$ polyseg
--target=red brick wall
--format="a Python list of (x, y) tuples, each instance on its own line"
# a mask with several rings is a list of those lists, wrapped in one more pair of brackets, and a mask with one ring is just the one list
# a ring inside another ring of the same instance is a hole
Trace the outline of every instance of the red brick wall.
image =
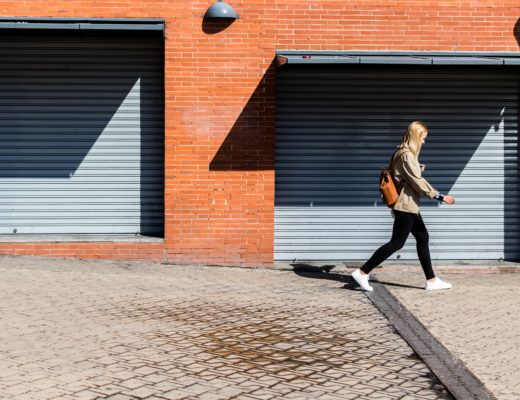
[[(255, 0), (228, 0), (242, 17), (220, 32), (219, 26), (203, 23), (200, 16), (214, 0), (134, 0), (116, 1), (78, 0), (0, 1), (0, 14), (5, 16), (76, 17), (162, 17), (167, 21), (166, 37), (165, 228), (164, 247), (167, 261), (175, 263), (199, 263), (233, 265), (268, 266), (273, 262), (274, 185), (274, 68), (272, 63), (275, 49), (356, 50), (519, 51), (519, 45), (514, 33), (520, 13), (518, 1), (487, 1), (483, 0), (437, 1)], [(92, 244), (48, 244), (1, 244), (1, 253), (47, 254), (87, 257)], [(127, 245), (104, 243), (102, 252), (91, 253), (95, 257), (118, 258), (156, 258), (159, 253), (157, 244), (138, 244), (133, 249)]]
[(141, 243), (119, 242), (63, 242), (59, 243), (53, 242), (25, 243), (14, 242), (12, 243), (0, 243), (0, 255), (37, 255), (55, 258), (103, 259), (124, 260), (147, 260), (157, 262), (164, 262), (163, 247), (163, 243)]

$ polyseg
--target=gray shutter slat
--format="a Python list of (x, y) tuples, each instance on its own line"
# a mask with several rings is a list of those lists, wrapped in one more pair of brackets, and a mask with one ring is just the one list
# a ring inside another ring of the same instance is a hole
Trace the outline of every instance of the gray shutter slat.
[[(409, 122), (423, 120), (429, 126), (429, 135), (419, 160), (427, 166), (424, 176), (441, 192), (453, 194), (457, 199), (457, 204), (451, 208), (426, 199), (421, 200), (421, 212), (429, 230), (432, 255), (433, 259), (520, 259), (520, 212), (518, 198), (518, 151), (517, 135), (519, 75), (511, 69), (467, 67), (428, 67), (348, 66), (289, 66), (277, 70), (275, 222), (275, 260), (365, 260), (390, 238), (393, 221), (389, 210), (381, 202), (377, 186), (381, 166), (386, 165), (395, 147), (400, 141)], [(416, 259), (415, 241), (411, 235), (407, 245), (391, 258)]]

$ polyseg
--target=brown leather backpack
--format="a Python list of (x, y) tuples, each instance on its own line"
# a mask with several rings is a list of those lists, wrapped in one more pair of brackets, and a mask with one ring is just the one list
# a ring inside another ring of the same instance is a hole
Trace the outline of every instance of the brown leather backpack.
[(383, 202), (389, 207), (392, 208), (397, 204), (399, 198), (399, 194), (395, 183), (393, 178), (392, 171), (392, 166), (396, 153), (394, 153), (387, 168), (382, 168), (379, 181), (379, 188)]

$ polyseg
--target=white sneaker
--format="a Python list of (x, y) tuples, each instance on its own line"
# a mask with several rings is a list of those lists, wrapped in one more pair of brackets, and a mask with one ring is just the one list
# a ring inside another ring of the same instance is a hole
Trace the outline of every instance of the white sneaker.
[(371, 292), (374, 288), (369, 285), (369, 276), (368, 274), (364, 275), (362, 275), (360, 269), (356, 269), (351, 275), (361, 288), (362, 290)]
[(429, 281), (426, 282), (425, 290), (437, 290), (448, 289), (452, 288), (452, 284), (448, 282), (446, 282), (437, 277), (436, 277), (434, 281), (431, 282)]

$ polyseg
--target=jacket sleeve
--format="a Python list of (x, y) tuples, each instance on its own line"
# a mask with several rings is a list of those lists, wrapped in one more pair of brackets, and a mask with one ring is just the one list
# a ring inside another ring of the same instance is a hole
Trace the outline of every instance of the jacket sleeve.
[(402, 174), (406, 182), (417, 192), (431, 199), (435, 197), (438, 193), (421, 174), (421, 169), (420, 165), (415, 157), (414, 158), (410, 153), (404, 154), (402, 158), (401, 169)]

